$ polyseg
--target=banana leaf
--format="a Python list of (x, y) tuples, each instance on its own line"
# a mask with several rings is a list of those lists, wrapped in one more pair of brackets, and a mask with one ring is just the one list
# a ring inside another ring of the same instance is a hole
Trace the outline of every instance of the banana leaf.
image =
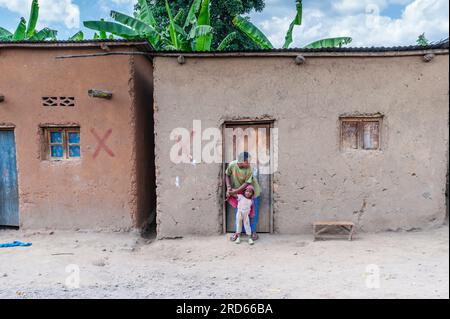
[(152, 11), (146, 0), (138, 0), (138, 2), (140, 9), (138, 13), (138, 18), (145, 23), (155, 28), (156, 24), (157, 24)]
[(25, 40), (26, 34), (26, 20), (22, 17), (17, 27), (12, 39), (15, 41), (18, 41)]
[(174, 21), (170, 7), (167, 0), (165, 0), (165, 4), (167, 13), (169, 17), (169, 32), (173, 47), (179, 49), (178, 37), (175, 24)]
[(197, 19), (196, 16), (200, 8), (202, 1), (203, 0), (193, 0), (189, 11), (187, 16), (183, 27), (185, 28), (186, 27), (189, 25), (197, 23)]
[(212, 33), (213, 29), (211, 26), (205, 25), (199, 25), (201, 26), (197, 26), (194, 30), (195, 30), (195, 37), (200, 37), (208, 35)]
[(247, 35), (253, 42), (263, 49), (273, 49), (273, 46), (266, 36), (265, 36), (263, 32), (259, 30), (256, 26), (246, 19), (240, 16), (235, 16), (232, 21), (235, 26), (241, 31)]
[(291, 23), (285, 37), (285, 42), (283, 46), (283, 48), (288, 49), (293, 40), (292, 36), (293, 30), (296, 25), (300, 26), (302, 22), (302, 0), (296, 0), (296, 15), (294, 19)]
[(164, 44), (163, 51), (165, 50), (168, 51), (177, 51), (178, 49), (172, 45), (170, 44), (166, 44), (165, 46)]
[(195, 47), (195, 51), (211, 51), (212, 37), (213, 37), (210, 19), (210, 0), (203, 0), (201, 6), (196, 29)]
[(188, 34), (186, 32), (182, 27), (177, 24), (175, 24), (175, 26), (176, 30), (181, 37), (186, 39), (188, 38)]
[(27, 27), (26, 36), (27, 38), (31, 38), (33, 35), (35, 31), (36, 26), (39, 14), (39, 7), (38, 0), (33, 0), (31, 5), (31, 9)]
[(223, 39), (217, 48), (218, 51), (222, 51), (226, 49), (236, 38), (237, 36), (237, 32), (231, 32)]
[(1, 27), (0, 28), (0, 40), (6, 41), (11, 39), (13, 35), (12, 34), (12, 33), (5, 29)]
[[(107, 36), (106, 31), (103, 30), (99, 30), (99, 36), (101, 40), (106, 40), (107, 38)], [(100, 21), (104, 22), (105, 20), (102, 18)]]
[(84, 39), (84, 35), (82, 31), (78, 31), (78, 32), (74, 34), (74, 35), (69, 38), (70, 41), (82, 41)]
[(352, 38), (350, 37), (337, 37), (335, 38), (328, 38), (315, 41), (305, 46), (304, 48), (311, 49), (330, 48), (334, 48), (341, 47), (341, 46), (352, 42)]
[(182, 23), (184, 16), (185, 12), (184, 11), (181, 7), (175, 16), (174, 19), (175, 24), (179, 25), (180, 26), (184, 23)]
[(197, 26), (197, 25), (198, 24), (194, 23), (191, 28), (188, 35), (188, 40), (192, 40), (194, 39), (196, 34), (195, 30)]
[(39, 41), (43, 41), (48, 39), (55, 40), (56, 40), (57, 32), (58, 31), (47, 28), (46, 28), (34, 33), (34, 34), (30, 39), (30, 40)]
[(86, 28), (92, 29), (100, 32), (99, 39), (103, 39), (101, 34), (104, 33), (106, 39), (106, 31), (117, 36), (127, 39), (132, 39), (140, 36), (138, 33), (132, 29), (115, 22), (99, 21), (84, 21), (83, 24)]
[(137, 33), (141, 35), (144, 33), (152, 45), (153, 47), (157, 43), (158, 39), (158, 35), (156, 31), (152, 26), (145, 23), (135, 18), (116, 11), (111, 11), (110, 15), (114, 20), (127, 26), (134, 30)]

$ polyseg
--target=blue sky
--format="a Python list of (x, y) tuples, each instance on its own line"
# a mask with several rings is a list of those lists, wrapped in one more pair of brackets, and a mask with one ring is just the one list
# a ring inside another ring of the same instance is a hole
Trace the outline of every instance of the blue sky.
[[(352, 46), (378, 46), (403, 45), (414, 44), (418, 35), (424, 32), (430, 40), (435, 41), (448, 37), (449, 29), (449, 4), (447, 0), (304, 0), (304, 16), (303, 25), (295, 29), (293, 46), (299, 47), (320, 38), (335, 36), (351, 36), (353, 40)], [(40, 27), (47, 26), (59, 30), (58, 39), (66, 39), (81, 29), (90, 37), (92, 32), (83, 28), (82, 21), (109, 17), (109, 10), (116, 10), (126, 13), (131, 13), (135, 0), (40, 0)], [(265, 0), (266, 6), (264, 12), (251, 14), (252, 21), (267, 34), (275, 46), (281, 46), (288, 26), (295, 14), (295, 0)], [(30, 0), (0, 0), (0, 25), (12, 31), (14, 30), (21, 16), (28, 18)], [(210, 0), (214, 1), (227, 1), (225, 0)]]

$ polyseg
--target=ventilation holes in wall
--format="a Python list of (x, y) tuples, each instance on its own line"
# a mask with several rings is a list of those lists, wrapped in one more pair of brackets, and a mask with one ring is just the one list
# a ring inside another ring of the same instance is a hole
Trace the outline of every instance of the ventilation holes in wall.
[(71, 107), (75, 106), (75, 98), (73, 97), (60, 97), (60, 101), (59, 105), (62, 106), (69, 106)]
[(74, 107), (75, 105), (75, 98), (73, 97), (67, 97), (63, 96), (65, 97), (42, 97), (42, 105), (45, 106), (57, 106), (70, 107)]
[(56, 97), (42, 97), (43, 106), (56, 106), (58, 105), (57, 100), (58, 102), (58, 98)]

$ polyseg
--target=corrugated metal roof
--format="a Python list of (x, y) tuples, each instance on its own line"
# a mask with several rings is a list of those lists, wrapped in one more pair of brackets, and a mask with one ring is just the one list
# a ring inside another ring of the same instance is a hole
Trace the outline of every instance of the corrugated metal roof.
[[(324, 53), (328, 52), (333, 53), (348, 52), (352, 53), (363, 52), (361, 53), (368, 52), (366, 53), (375, 52), (387, 52), (422, 51), (426, 50), (447, 49), (449, 48), (449, 41), (450, 40), (446, 39), (426, 46), (412, 45), (408, 46), (376, 47), (352, 47), (330, 48), (312, 49), (300, 48), (278, 49), (269, 49), (239, 50), (208, 51), (202, 52), (188, 52), (191, 53), (265, 53), (263, 52), (272, 53), (303, 53)], [(170, 51), (158, 51), (164, 53), (181, 53), (176, 51)]]
[(230, 54), (247, 54), (256, 53), (260, 54), (269, 53), (371, 53), (394, 52), (419, 51), (430, 50), (449, 50), (449, 40), (447, 39), (425, 46), (413, 45), (409, 46), (377, 47), (352, 47), (332, 48), (310, 49), (300, 48), (278, 49), (235, 50), (216, 51), (194, 52), (166, 51), (155, 51), (145, 39), (139, 40), (114, 39), (112, 40), (93, 40), (73, 41), (69, 40), (63, 41), (18, 41), (14, 42), (8, 41), (0, 41), (0, 47), (22, 47), (26, 48), (39, 47), (43, 48), (64, 47), (95, 47), (100, 45), (117, 46), (132, 46), (136, 47), (142, 51), (150, 53), (161, 54), (203, 54), (207, 53), (220, 55), (221, 53)]
[(149, 43), (144, 39), (131, 40), (123, 39), (109, 39), (105, 40), (88, 40), (76, 41), (72, 40), (40, 41), (33, 41), (29, 40), (21, 41), (0, 41), (0, 48), (3, 47), (34, 48), (32, 47), (41, 48), (50, 48), (73, 47), (96, 47), (101, 45), (114, 46), (118, 46), (141, 47), (139, 48), (150, 53), (153, 49)]

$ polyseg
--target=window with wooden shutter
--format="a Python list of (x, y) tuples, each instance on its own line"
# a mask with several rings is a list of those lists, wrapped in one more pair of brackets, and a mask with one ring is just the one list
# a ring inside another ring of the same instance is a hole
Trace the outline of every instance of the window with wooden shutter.
[(341, 149), (346, 150), (356, 149), (367, 150), (380, 150), (380, 135), (382, 116), (380, 115), (375, 115), (373, 116), (364, 116), (342, 117), (340, 118), (341, 140)]

